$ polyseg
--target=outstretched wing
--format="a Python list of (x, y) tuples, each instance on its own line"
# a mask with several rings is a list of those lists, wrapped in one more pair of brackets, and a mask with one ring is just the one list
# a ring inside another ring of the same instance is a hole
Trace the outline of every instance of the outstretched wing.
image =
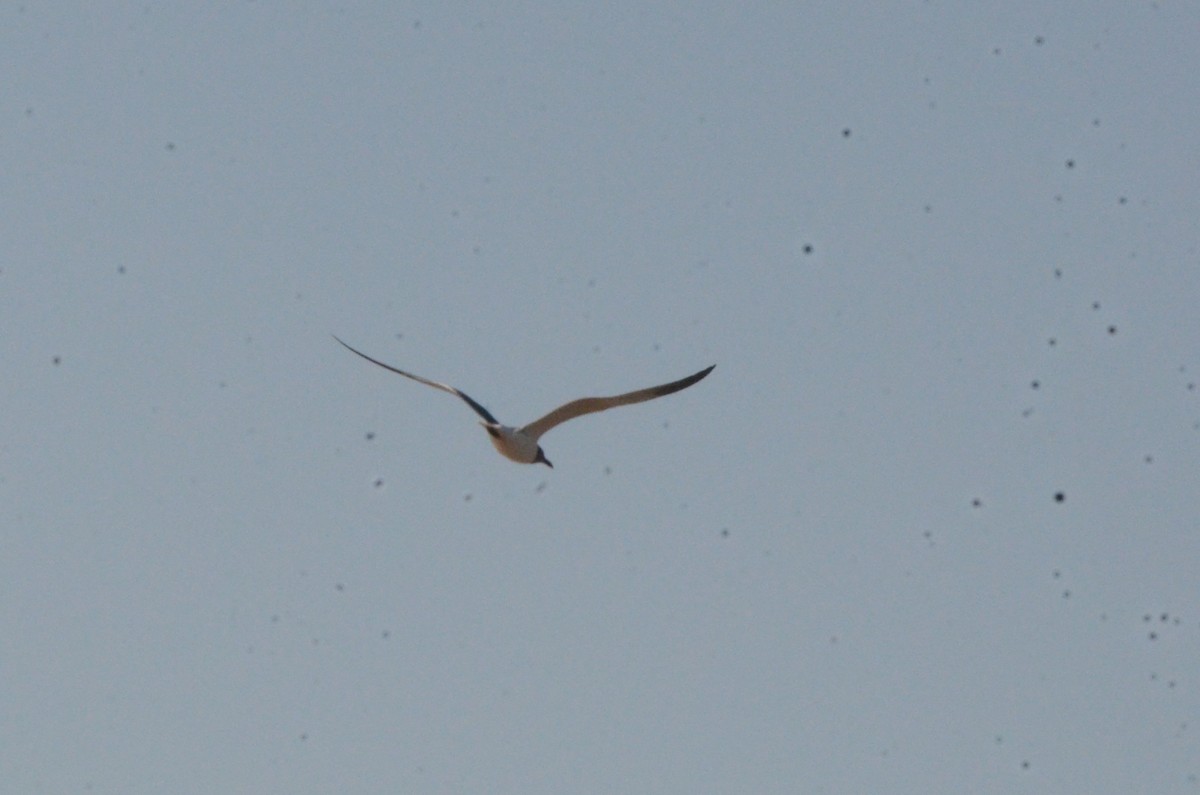
[(446, 384), (432, 381), (381, 362), (353, 348), (333, 334), (335, 340), (350, 351), (372, 363), (390, 371), (401, 375), (421, 383), (458, 396), (486, 421), (493, 424), (499, 424), (497, 420), (481, 405), (466, 394), (455, 388)]
[(536, 441), (541, 436), (557, 425), (579, 416), (604, 410), (614, 407), (642, 402), (674, 393), (693, 385), (705, 377), (714, 369), (715, 365), (677, 381), (615, 396), (582, 398), (565, 404), (522, 428), (521, 432)]

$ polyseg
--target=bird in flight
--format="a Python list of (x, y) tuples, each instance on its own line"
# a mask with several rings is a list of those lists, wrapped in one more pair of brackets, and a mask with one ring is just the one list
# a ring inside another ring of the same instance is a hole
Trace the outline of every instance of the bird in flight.
[(606, 397), (585, 397), (567, 403), (521, 428), (500, 424), (487, 409), (463, 392), (449, 385), (429, 380), (379, 361), (353, 348), (335, 335), (334, 339), (350, 351), (376, 365), (426, 385), (457, 396), (465, 402), (484, 420), (480, 423), (488, 433), (492, 443), (499, 453), (513, 461), (526, 464), (541, 463), (553, 468), (538, 441), (541, 436), (556, 426), (573, 418), (619, 406), (642, 402), (680, 391), (700, 381), (714, 369), (714, 365), (680, 380), (619, 395)]

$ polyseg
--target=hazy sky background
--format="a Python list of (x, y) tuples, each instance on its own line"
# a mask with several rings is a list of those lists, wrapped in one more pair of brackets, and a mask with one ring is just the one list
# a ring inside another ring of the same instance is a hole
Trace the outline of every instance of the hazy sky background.
[[(16, 793), (748, 792), (1200, 793), (1200, 5), (1116, 1), (1095, 3), (553, 4), (7, 3), (0, 7), (0, 367), (0, 790)], [(654, 385), (717, 364), (707, 380), (673, 397), (569, 423), (542, 440), (555, 470), (501, 459), (462, 402), (368, 365), (333, 342), (331, 332), (373, 356), (464, 389), (505, 422), (523, 424), (566, 399)]]

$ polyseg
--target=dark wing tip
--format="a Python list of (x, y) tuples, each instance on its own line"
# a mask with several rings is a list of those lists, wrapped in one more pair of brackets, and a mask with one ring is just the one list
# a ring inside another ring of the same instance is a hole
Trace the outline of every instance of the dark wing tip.
[(703, 379), (717, 366), (714, 364), (678, 382), (684, 386), (689, 386)]
[(370, 362), (383, 368), (399, 374), (405, 375), (411, 378), (411, 374), (409, 374), (374, 358), (354, 348), (344, 341), (335, 335), (330, 335), (339, 343), (348, 350), (360, 357)]
[(654, 396), (657, 397), (668, 395), (691, 386), (703, 379), (715, 368), (715, 364), (694, 374), (674, 382), (663, 385), (654, 390)]
[(331, 334), (332, 338), (345, 348), (358, 355), (369, 360), (371, 359), (361, 352), (351, 346), (335, 334)]

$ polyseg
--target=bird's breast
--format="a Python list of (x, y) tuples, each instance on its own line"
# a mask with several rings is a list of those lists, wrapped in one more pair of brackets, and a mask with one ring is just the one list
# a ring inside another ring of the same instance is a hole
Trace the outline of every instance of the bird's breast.
[(487, 433), (492, 439), (492, 445), (504, 458), (515, 461), (519, 464), (532, 464), (538, 456), (538, 443), (522, 433), (519, 429), (511, 428), (507, 425), (486, 425)]
[(538, 446), (536, 442), (524, 434), (519, 429), (506, 426), (484, 424), (492, 443), (499, 453), (509, 459), (519, 463), (532, 463), (536, 460)]

